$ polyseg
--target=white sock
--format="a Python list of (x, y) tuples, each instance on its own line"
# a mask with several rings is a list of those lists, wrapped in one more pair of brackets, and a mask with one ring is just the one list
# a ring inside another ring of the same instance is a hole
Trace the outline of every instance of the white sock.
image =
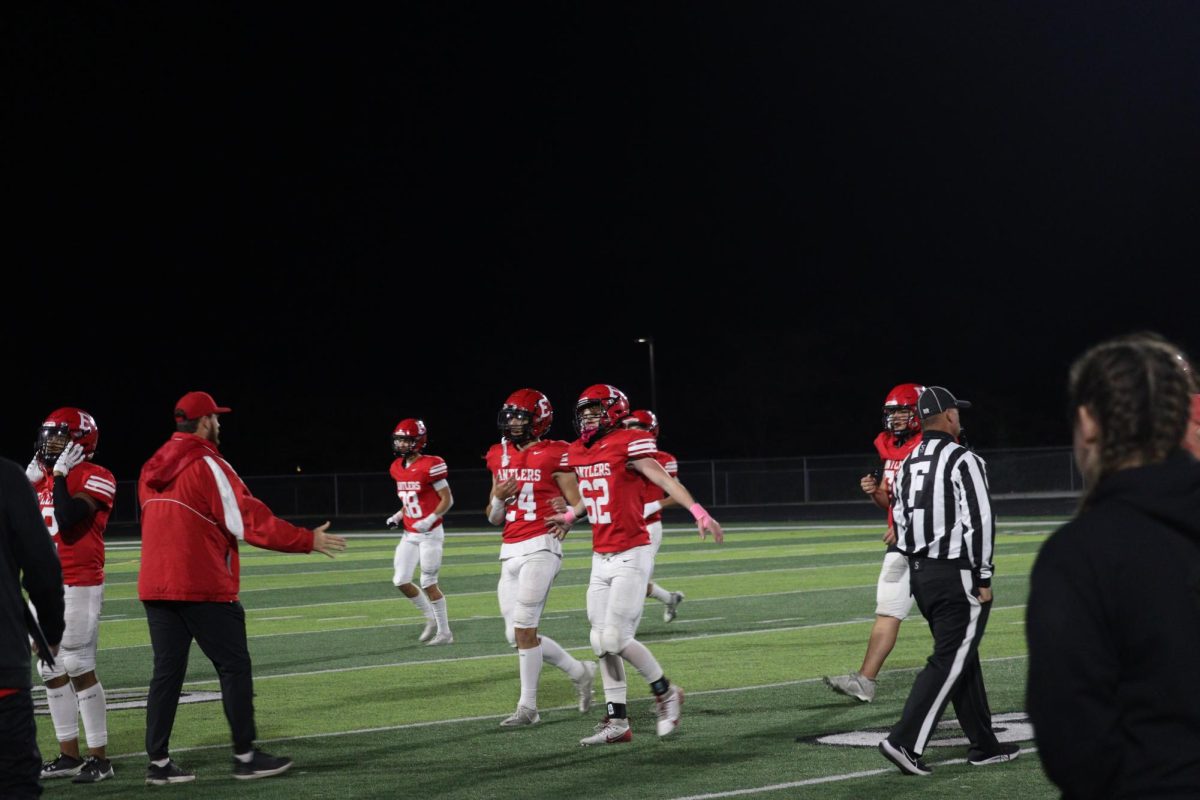
[(548, 636), (539, 635), (543, 661), (564, 671), (570, 679), (577, 680), (581, 678), (585, 671), (583, 664), (568, 653), (556, 642)]
[(152, 762), (150, 763), (157, 767), (165, 767), (170, 761), (169, 757), (163, 759), (150, 761)]
[(79, 734), (78, 721), (78, 708), (76, 694), (72, 685), (69, 681), (66, 685), (56, 688), (47, 688), (47, 700), (57, 740), (61, 742), (76, 740)]
[(518, 650), (521, 689), (519, 705), (533, 709), (537, 709), (537, 692), (543, 657), (543, 650), (541, 646)]
[(102, 684), (98, 682), (92, 686), (78, 693), (78, 702), (80, 715), (82, 719), (88, 747), (94, 749), (106, 746), (108, 737), (106, 715), (106, 697)]
[(606, 654), (599, 659), (606, 702), (626, 704), (627, 700), (627, 688), (625, 675), (624, 664), (620, 656), (612, 654)]
[(671, 599), (671, 593), (656, 583), (651, 583), (651, 589), (650, 596), (659, 601), (665, 604), (669, 603)]
[(632, 640), (621, 653), (621, 657), (629, 661), (649, 684), (663, 678), (664, 672), (655, 658), (647, 648), (638, 641)]
[(426, 619), (434, 620), (434, 614), (429, 601), (424, 591), (418, 588), (418, 594), (414, 597), (408, 598), (418, 609)]
[(446, 634), (450, 633), (448, 622), (448, 615), (445, 596), (444, 596), (435, 601), (430, 601), (430, 605), (437, 623), (438, 630), (438, 634)]
[(241, 763), (250, 763), (253, 759), (254, 750), (252, 749), (243, 754), (235, 754), (234, 757)]

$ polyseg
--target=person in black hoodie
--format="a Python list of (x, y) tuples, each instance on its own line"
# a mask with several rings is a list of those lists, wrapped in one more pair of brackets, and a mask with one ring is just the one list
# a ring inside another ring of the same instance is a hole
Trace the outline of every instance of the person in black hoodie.
[(64, 628), (64, 598), (61, 568), (50, 537), (40, 513), (36, 497), (20, 466), (6, 459), (0, 459), (0, 797), (10, 800), (38, 797), (42, 792), (38, 780), (43, 761), (37, 745), (31, 692), (30, 622), (20, 588), (23, 584), (36, 610), (44, 643), (54, 652), (61, 640)]
[(1200, 797), (1200, 695), (1191, 684), (1200, 669), (1200, 464), (1180, 447), (1187, 426), (1194, 381), (1186, 358), (1177, 347), (1151, 333), (1103, 342), (1082, 355), (1070, 369), (1069, 388), (1076, 459), (1085, 481), (1085, 494), (1077, 517), (1054, 533), (1042, 547), (1032, 573), (1026, 623), (1029, 657), (1027, 705), (1045, 772), (1067, 798)]

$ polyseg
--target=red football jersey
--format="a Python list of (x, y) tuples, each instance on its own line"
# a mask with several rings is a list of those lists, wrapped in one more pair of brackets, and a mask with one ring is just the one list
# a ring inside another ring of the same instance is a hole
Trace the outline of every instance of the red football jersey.
[[(441, 499), (433, 485), (447, 479), (448, 472), (446, 463), (440, 457), (422, 454), (406, 468), (403, 458), (397, 458), (391, 465), (389, 473), (396, 482), (397, 494), (403, 505), (405, 531), (417, 533), (414, 527), (415, 522), (433, 513)], [(442, 523), (439, 517), (434, 526)]]
[(580, 439), (570, 444), (568, 451), (568, 464), (575, 472), (579, 481), (579, 487), (593, 531), (593, 550), (600, 553), (621, 552), (637, 546), (649, 544), (649, 535), (643, 515), (645, 486), (649, 482), (639, 473), (628, 468), (628, 462), (642, 458), (654, 458), (657, 452), (655, 439), (648, 431), (616, 429), (593, 441), (589, 448)]
[[(678, 474), (678, 466), (674, 456), (663, 451), (657, 451), (655, 458), (670, 476), (677, 478)], [(666, 496), (665, 491), (656, 484), (646, 481), (645, 489), (642, 496), (643, 504), (663, 500)], [(661, 521), (662, 515), (661, 510), (645, 518), (648, 524)]]
[(103, 583), (105, 556), (103, 535), (111, 512), (116, 490), (116, 482), (112, 472), (91, 462), (83, 462), (71, 470), (66, 477), (68, 492), (72, 497), (85, 493), (97, 503), (96, 513), (78, 524), (72, 534), (80, 533), (78, 528), (84, 528), (82, 535), (71, 544), (64, 540), (55, 517), (53, 491), (55, 477), (49, 473), (35, 487), (45, 523), (55, 543), (62, 568), (64, 585), (91, 586)]
[(888, 524), (889, 530), (893, 530), (893, 522), (891, 504), (893, 483), (901, 463), (920, 443), (922, 439), (922, 433), (918, 432), (906, 439), (903, 444), (896, 445), (894, 435), (887, 431), (881, 431), (874, 441), (877, 452), (883, 461), (883, 480), (888, 492)]
[[(502, 535), (504, 542), (512, 544), (548, 533), (545, 517), (556, 513), (551, 504), (553, 498), (561, 497), (561, 491), (553, 476), (557, 472), (570, 472), (566, 459), (568, 443), (564, 441), (549, 440), (533, 443), (520, 450), (510, 442), (506, 446), (500, 443), (493, 445), (487, 453), (487, 465), (498, 484), (508, 480), (516, 480), (519, 485), (517, 494), (506, 510)], [(507, 451), (507, 465), (503, 458)]]

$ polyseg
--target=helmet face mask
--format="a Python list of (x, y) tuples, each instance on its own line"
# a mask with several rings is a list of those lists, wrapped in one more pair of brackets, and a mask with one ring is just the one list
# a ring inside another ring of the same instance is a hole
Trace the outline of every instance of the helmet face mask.
[(622, 391), (611, 385), (605, 384), (596, 384), (585, 389), (577, 401), (574, 421), (576, 430), (584, 441), (589, 441), (601, 433), (621, 425), (630, 412), (630, 405), (627, 397)]
[(540, 439), (548, 431), (553, 419), (553, 410), (547, 397), (535, 389), (520, 389), (509, 396), (498, 413), (496, 426), (503, 437), (517, 444)]
[(904, 439), (921, 430), (917, 409), (918, 398), (925, 387), (918, 384), (899, 384), (891, 390), (885, 400), (883, 407), (883, 430), (899, 439)]
[(77, 408), (67, 407), (55, 410), (45, 420), (40, 428), (36, 445), (37, 456), (44, 466), (51, 469), (65, 447), (71, 442), (75, 442), (83, 448), (86, 457), (89, 461), (94, 455), (98, 442), (99, 431), (94, 419), (89, 413)]
[(394, 456), (406, 458), (412, 455), (418, 455), (427, 442), (427, 430), (425, 424), (419, 419), (410, 418), (401, 421), (394, 430), (392, 436), (392, 448)]

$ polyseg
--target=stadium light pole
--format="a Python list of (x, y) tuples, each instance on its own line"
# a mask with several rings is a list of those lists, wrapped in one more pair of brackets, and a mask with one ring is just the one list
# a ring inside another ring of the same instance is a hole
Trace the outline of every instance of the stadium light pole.
[(651, 407), (655, 414), (660, 413), (657, 401), (655, 360), (654, 343), (653, 337), (645, 337), (637, 339), (637, 343), (643, 343), (648, 345), (650, 383)]

